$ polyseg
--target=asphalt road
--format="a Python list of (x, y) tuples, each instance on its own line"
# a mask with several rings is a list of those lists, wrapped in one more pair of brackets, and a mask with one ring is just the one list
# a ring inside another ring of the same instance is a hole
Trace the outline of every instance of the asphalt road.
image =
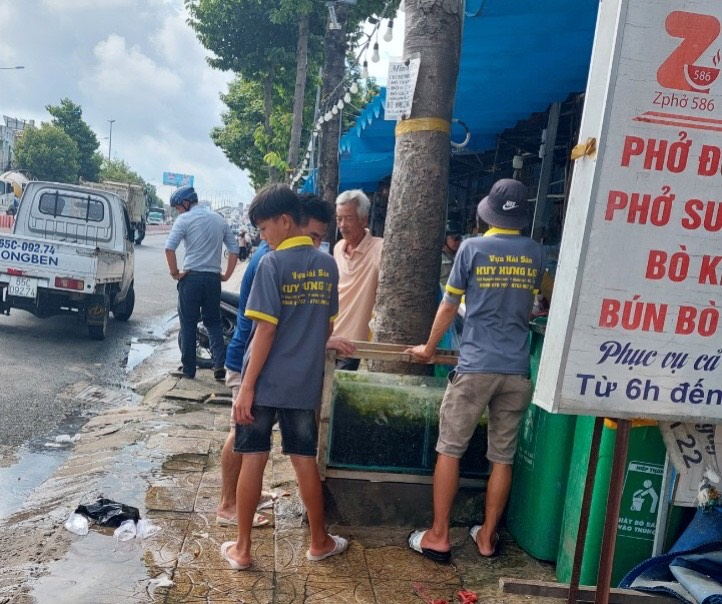
[(88, 339), (86, 328), (69, 315), (40, 319), (24, 311), (12, 311), (10, 316), (0, 315), (0, 451), (14, 449), (23, 443), (42, 442), (59, 430), (81, 424), (85, 415), (96, 411), (109, 402), (103, 392), (113, 393), (117, 396), (131, 396), (126, 387), (126, 369), (129, 352), (134, 339), (151, 346), (160, 342), (168, 327), (172, 325), (176, 306), (175, 284), (168, 274), (163, 251), (166, 234), (148, 235), (141, 246), (136, 246), (135, 267), (136, 304), (133, 316), (126, 324), (110, 318), (105, 341), (98, 342)]

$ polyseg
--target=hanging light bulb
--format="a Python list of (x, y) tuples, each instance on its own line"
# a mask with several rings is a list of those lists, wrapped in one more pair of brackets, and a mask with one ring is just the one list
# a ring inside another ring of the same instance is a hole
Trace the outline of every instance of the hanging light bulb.
[(349, 103), (351, 100), (351, 93), (348, 91), (346, 91), (345, 96), (344, 94), (343, 100), (345, 103)]
[(342, 109), (344, 106), (344, 101), (343, 99), (339, 99), (339, 100), (336, 105), (336, 106), (338, 109)]
[(378, 62), (380, 59), (379, 50), (379, 46), (378, 42), (374, 42), (373, 50), (371, 58), (372, 62)]
[(358, 91), (358, 86), (356, 82), (354, 81), (351, 86), (350, 88), (350, 92), (355, 95)]
[(361, 76), (362, 78), (366, 79), (369, 77), (368, 66), (368, 62), (365, 58), (362, 65)]
[(383, 39), (387, 42), (391, 42), (393, 38), (393, 19), (389, 19), (387, 29), (383, 37)]
[(338, 110), (339, 111), (337, 106), (334, 106), (331, 111), (332, 115), (334, 115), (334, 116), (338, 114)]
[(324, 117), (325, 121), (327, 122), (331, 120), (333, 116), (331, 111), (330, 111), (326, 113)]

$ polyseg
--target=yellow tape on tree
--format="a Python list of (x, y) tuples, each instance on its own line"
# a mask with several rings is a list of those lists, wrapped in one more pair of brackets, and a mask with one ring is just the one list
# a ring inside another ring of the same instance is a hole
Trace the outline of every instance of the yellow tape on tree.
[(445, 119), (439, 118), (414, 118), (400, 121), (395, 128), (395, 135), (398, 136), (412, 132), (427, 131), (433, 131), (442, 132), (447, 134), (451, 134), (451, 123)]

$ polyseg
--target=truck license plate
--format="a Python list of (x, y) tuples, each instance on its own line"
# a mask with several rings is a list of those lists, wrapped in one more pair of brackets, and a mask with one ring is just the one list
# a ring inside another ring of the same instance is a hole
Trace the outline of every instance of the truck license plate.
[(11, 276), (8, 289), (8, 294), (12, 296), (34, 298), (37, 296), (38, 279), (19, 276)]

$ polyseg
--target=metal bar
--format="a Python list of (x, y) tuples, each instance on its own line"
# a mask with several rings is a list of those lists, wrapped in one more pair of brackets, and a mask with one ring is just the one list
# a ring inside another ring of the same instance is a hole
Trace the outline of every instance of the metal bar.
[[(378, 360), (387, 360), (396, 361), (415, 362), (410, 354), (405, 354), (404, 350), (410, 346), (408, 345), (374, 342), (357, 341), (352, 341), (356, 347), (356, 353), (347, 356), (351, 358)], [(458, 354), (454, 351), (442, 349), (438, 349), (431, 362), (435, 364), (456, 365), (458, 361)]]
[(325, 370), (322, 391), (322, 396), (321, 407), (319, 412), (318, 433), (317, 463), (321, 480), (325, 480), (327, 473), (328, 451), (329, 445), (330, 423), (336, 355), (336, 351), (327, 349), (326, 354)]
[(672, 504), (672, 489), (670, 488), (674, 483), (673, 476), (673, 467), (670, 460), (669, 454), (666, 454), (662, 482), (660, 490), (660, 501), (658, 509), (655, 533), (651, 557), (659, 556), (664, 552), (665, 542), (670, 508)]
[[(560, 599), (566, 597), (570, 587), (565, 584), (510, 578), (501, 578), (499, 582), (502, 593)], [(609, 604), (678, 604), (678, 599), (658, 594), (649, 594), (623, 589), (610, 589)], [(594, 601), (597, 588), (592, 586), (582, 586), (579, 590), (578, 602), (590, 603)]]
[(555, 102), (550, 105), (547, 128), (546, 129), (546, 139), (544, 143), (544, 154), (540, 174), (535, 207), (534, 216), (532, 224), (532, 238), (539, 241), (541, 237), (544, 217), (547, 205), (547, 196), (554, 166), (554, 154), (556, 143), (560, 113), (561, 103)]
[(576, 542), (568, 595), (567, 604), (577, 604), (580, 592), (579, 586), (584, 549), (588, 530), (589, 516), (599, 456), (599, 451), (604, 420), (601, 416), (595, 419), (590, 448), (590, 454), (585, 483)]
[(631, 429), (631, 421), (627, 419), (619, 419), (617, 423), (617, 431), (614, 454), (610, 479), (610, 486), (607, 505), (597, 581), (597, 592), (594, 604), (608, 604), (609, 600), (610, 587), (619, 515)]
[[(370, 482), (393, 483), (406, 483), (426, 485), (432, 485), (434, 476), (404, 473), (386, 472), (376, 472), (359, 470), (343, 469), (328, 467), (326, 470), (326, 479), (337, 479), (360, 480)], [(488, 482), (487, 479), (475, 478), (462, 478), (459, 479), (459, 487), (484, 488)]]

